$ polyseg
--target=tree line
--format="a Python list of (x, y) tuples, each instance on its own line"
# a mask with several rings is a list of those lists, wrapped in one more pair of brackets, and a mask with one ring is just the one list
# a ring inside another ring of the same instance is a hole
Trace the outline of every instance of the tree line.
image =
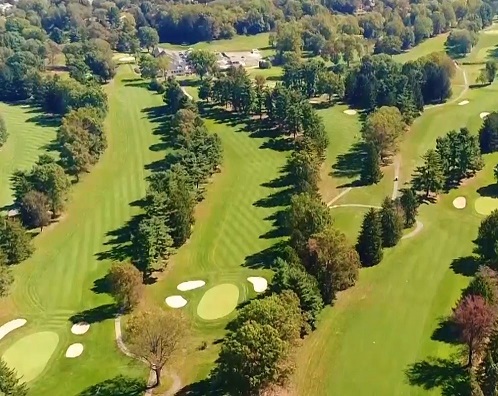
[(454, 340), (464, 346), (462, 358), (465, 362), (465, 377), (463, 378), (468, 394), (484, 396), (494, 396), (498, 391), (498, 373), (496, 364), (498, 347), (498, 280), (497, 253), (495, 247), (498, 241), (498, 211), (495, 210), (481, 222), (474, 244), (474, 254), (472, 258), (478, 268), (469, 285), (464, 289), (451, 314), (446, 320), (446, 324), (450, 327)]

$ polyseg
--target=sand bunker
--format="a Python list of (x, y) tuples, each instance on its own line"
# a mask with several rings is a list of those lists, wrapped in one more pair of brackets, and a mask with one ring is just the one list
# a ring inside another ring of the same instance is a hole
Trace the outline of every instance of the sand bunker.
[(187, 291), (196, 289), (204, 286), (205, 285), (205, 281), (200, 280), (197, 280), (193, 281), (188, 281), (180, 283), (177, 287), (178, 290), (183, 291)]
[(344, 113), (348, 115), (356, 115), (357, 113), (357, 111), (356, 110), (348, 109), (349, 110), (344, 110)]
[(66, 358), (74, 358), (78, 357), (83, 353), (84, 347), (81, 343), (77, 343), (70, 345), (67, 349), (65, 354)]
[(264, 292), (267, 288), (268, 287), (268, 283), (266, 279), (262, 277), (248, 277), (247, 280), (251, 283), (253, 284), (254, 290), (256, 292), (261, 293), (259, 292)]
[(464, 209), (466, 206), (466, 198), (464, 197), (458, 197), (453, 200), (453, 206), (458, 209)]
[(479, 116), (480, 116), (481, 119), (483, 119), (487, 117), (490, 113), (488, 112), (481, 112)]
[(119, 62), (135, 62), (135, 57), (131, 56), (127, 56), (129, 57), (123, 57), (119, 58)]
[(71, 329), (71, 332), (76, 335), (80, 335), (84, 334), (89, 330), (90, 326), (91, 325), (85, 322), (81, 322), (73, 325)]
[(181, 296), (177, 295), (173, 295), (175, 296), (170, 296), (165, 299), (166, 304), (170, 307), (173, 308), (179, 308), (183, 307), (187, 304), (187, 300)]
[(464, 100), (458, 103), (459, 106), (467, 105), (469, 102), (469, 100)]
[(23, 326), (27, 323), (27, 319), (17, 319), (10, 321), (1, 326), (0, 327), (0, 340), (12, 331), (17, 329)]

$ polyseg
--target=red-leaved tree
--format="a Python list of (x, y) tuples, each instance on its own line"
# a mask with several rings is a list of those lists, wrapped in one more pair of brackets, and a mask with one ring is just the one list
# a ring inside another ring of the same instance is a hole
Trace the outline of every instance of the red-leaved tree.
[(481, 350), (492, 331), (496, 318), (496, 310), (480, 296), (468, 295), (459, 302), (458, 306), (454, 309), (453, 316), (454, 323), (458, 326), (460, 333), (460, 340), (466, 345), (468, 354), (468, 366), (471, 367), (473, 363), (473, 357), (476, 352)]

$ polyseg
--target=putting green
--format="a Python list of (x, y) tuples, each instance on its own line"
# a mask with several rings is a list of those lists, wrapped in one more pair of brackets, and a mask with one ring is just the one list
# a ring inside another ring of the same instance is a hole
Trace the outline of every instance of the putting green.
[(203, 296), (197, 307), (197, 313), (200, 318), (207, 320), (212, 320), (224, 317), (234, 310), (237, 306), (239, 295), (239, 288), (232, 284), (220, 284), (208, 290)]
[(475, 200), (475, 210), (480, 214), (484, 215), (488, 215), (493, 211), (497, 209), (498, 209), (498, 199), (493, 198), (489, 197), (481, 197)]
[(58, 334), (53, 332), (39, 332), (27, 336), (19, 340), (7, 349), (3, 356), (3, 358), (9, 367), (16, 370), (17, 374), (22, 377), (23, 381), (27, 382), (31, 381), (40, 375), (43, 371), (45, 367), (56, 348), (59, 340)]

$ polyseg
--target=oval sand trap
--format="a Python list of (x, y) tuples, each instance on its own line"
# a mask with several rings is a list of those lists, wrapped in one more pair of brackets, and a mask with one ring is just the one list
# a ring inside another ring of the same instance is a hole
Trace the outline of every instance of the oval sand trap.
[(348, 110), (344, 110), (344, 113), (348, 115), (356, 115), (357, 113), (357, 111), (352, 109), (346, 109)]
[(122, 62), (135, 62), (135, 57), (131, 56), (125, 56), (127, 57), (123, 57), (119, 58), (119, 61)]
[(489, 197), (481, 197), (475, 200), (475, 210), (480, 214), (484, 215), (488, 215), (494, 210), (498, 209), (498, 199), (493, 198)]
[(248, 277), (247, 280), (251, 283), (253, 284), (254, 290), (256, 292), (261, 293), (259, 292), (264, 292), (267, 288), (268, 287), (268, 283), (266, 279), (262, 277)]
[(479, 116), (480, 116), (481, 119), (483, 119), (487, 117), (490, 113), (488, 112), (481, 112)]
[(67, 357), (65, 358), (74, 358), (78, 357), (83, 353), (84, 347), (81, 343), (74, 343), (67, 348), (65, 356)]
[(172, 308), (179, 308), (183, 307), (187, 304), (187, 300), (181, 296), (177, 295), (173, 295), (166, 298), (165, 301), (168, 306)]
[(37, 377), (42, 373), (55, 350), (59, 340), (58, 333), (48, 331), (35, 333), (22, 338), (9, 347), (2, 356), (8, 366), (16, 371), (23, 381), (27, 382), (31, 381)]
[(469, 100), (464, 100), (458, 103), (459, 106), (467, 105), (469, 102)]
[(207, 320), (212, 320), (224, 317), (232, 312), (237, 306), (239, 295), (239, 288), (233, 284), (220, 284), (208, 290), (203, 296), (197, 308), (197, 313), (200, 318)]
[(205, 285), (205, 281), (200, 280), (197, 280), (193, 281), (188, 281), (180, 283), (177, 287), (178, 290), (183, 291), (187, 291), (196, 289), (204, 286)]
[(23, 326), (27, 323), (27, 319), (18, 318), (20, 319), (15, 319), (4, 324), (4, 325), (0, 326), (0, 340), (8, 334), (13, 331)]
[(458, 197), (453, 200), (453, 206), (458, 209), (464, 209), (466, 206), (466, 198), (464, 197)]
[(75, 324), (71, 327), (71, 332), (76, 335), (82, 335), (86, 333), (89, 330), (90, 326), (91, 325), (85, 322), (80, 322)]

